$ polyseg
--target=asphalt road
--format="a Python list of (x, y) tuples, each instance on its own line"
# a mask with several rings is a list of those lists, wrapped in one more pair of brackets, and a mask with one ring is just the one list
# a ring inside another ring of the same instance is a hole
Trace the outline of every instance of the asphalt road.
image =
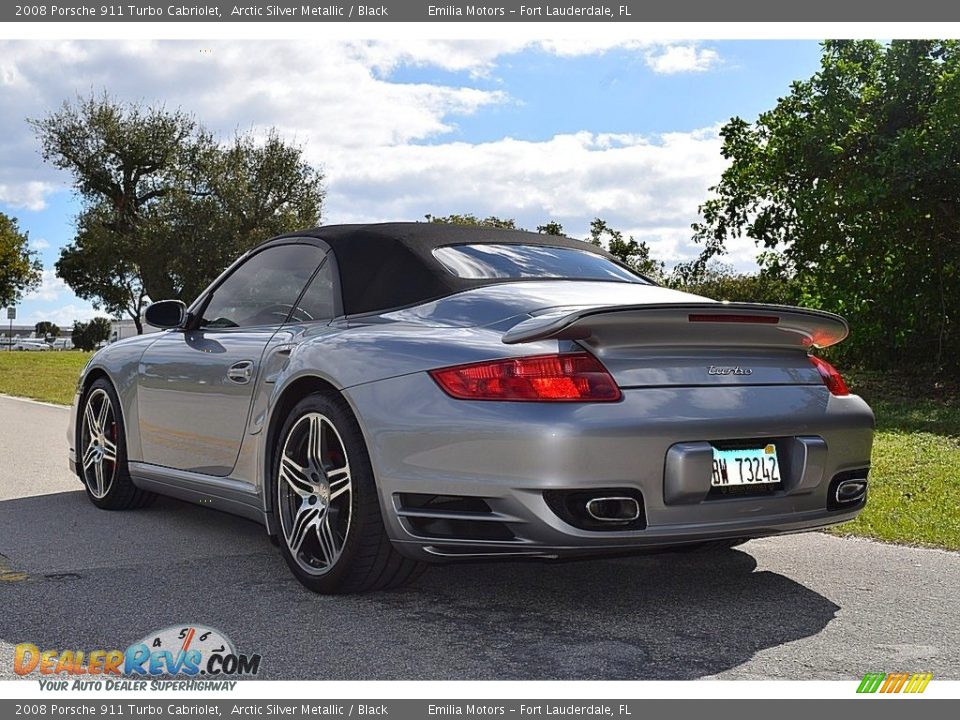
[(224, 631), (242, 652), (263, 654), (262, 676), (275, 679), (687, 679), (710, 677), (762, 679), (859, 679), (865, 672), (930, 671), (938, 678), (960, 678), (960, 554), (841, 539), (818, 533), (756, 541), (721, 555), (674, 554), (556, 564), (523, 562), (435, 567), (410, 588), (395, 592), (346, 597), (319, 597), (299, 587), (258, 525), (217, 512), (164, 498), (147, 510), (115, 514), (94, 509), (66, 467), (66, 410), (0, 397), (0, 679), (11, 679), (13, 646), (30, 641), (42, 648), (123, 648), (150, 632), (179, 623), (201, 623)]

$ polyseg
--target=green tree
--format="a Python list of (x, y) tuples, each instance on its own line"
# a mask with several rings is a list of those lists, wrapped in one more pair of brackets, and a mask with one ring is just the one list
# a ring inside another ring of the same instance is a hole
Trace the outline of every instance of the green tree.
[(797, 281), (792, 278), (774, 275), (770, 272), (738, 273), (730, 266), (713, 261), (694, 276), (686, 276), (676, 270), (666, 279), (666, 284), (671, 287), (717, 300), (788, 305), (796, 305), (802, 301), (803, 292)]
[(39, 338), (56, 338), (60, 336), (62, 330), (55, 324), (48, 321), (40, 321), (35, 326), (35, 335)]
[(75, 321), (71, 333), (71, 341), (74, 348), (77, 349), (87, 351), (93, 349), (92, 347), (87, 347), (87, 342), (85, 334), (87, 323), (79, 321)]
[(852, 339), (842, 347), (850, 358), (880, 368), (911, 363), (960, 367), (960, 329), (956, 320), (960, 301), (960, 41), (895, 41), (887, 45), (869, 41), (831, 41), (823, 44), (820, 70), (810, 79), (792, 84), (790, 93), (752, 123), (734, 117), (722, 128), (723, 154), (730, 162), (709, 200), (700, 208), (702, 220), (693, 226), (695, 240), (704, 245), (696, 270), (724, 251), (729, 238), (747, 236), (768, 251), (762, 258), (765, 272), (793, 278), (803, 290), (803, 303), (842, 313), (851, 320)]
[(71, 339), (74, 347), (82, 350), (89, 351), (94, 350), (99, 343), (109, 340), (111, 333), (111, 323), (107, 318), (101, 317), (96, 317), (88, 322), (75, 321), (71, 335)]
[(424, 216), (428, 222), (495, 228), (512, 229), (523, 229), (517, 227), (514, 219), (504, 219), (494, 216), (489, 216), (485, 218), (480, 218), (473, 214), (453, 214), (445, 216), (435, 216), (428, 214)]
[(83, 203), (75, 238), (61, 251), (57, 272), (80, 296), (113, 315), (128, 314), (142, 333), (140, 315), (148, 299), (176, 298), (190, 301), (237, 256), (269, 236), (290, 229), (319, 224), (324, 193), (322, 173), (304, 161), (301, 147), (289, 145), (272, 130), (262, 142), (241, 133), (225, 144), (218, 141), (193, 118), (181, 112), (121, 103), (102, 95), (67, 103), (57, 112), (30, 122), (39, 138), (44, 159), (71, 173)]
[(641, 274), (654, 279), (658, 278), (663, 275), (665, 267), (663, 262), (651, 258), (650, 249), (646, 242), (638, 242), (632, 236), (625, 240), (621, 231), (616, 230), (610, 227), (607, 222), (599, 218), (595, 218), (591, 223), (588, 242), (599, 247), (605, 247), (615, 257)]
[(104, 317), (94, 317), (87, 325), (87, 335), (94, 345), (109, 340), (111, 335), (111, 323), (109, 319)]
[(38, 286), (40, 282), (42, 266), (36, 255), (29, 247), (27, 233), (20, 231), (16, 220), (0, 212), (0, 306), (16, 305), (24, 293)]
[(96, 309), (104, 311), (114, 317), (128, 316), (134, 321), (138, 334), (143, 330), (141, 317), (148, 301), (139, 266), (129, 259), (128, 253), (119, 250), (130, 244), (128, 240), (137, 238), (141, 231), (139, 225), (131, 226), (124, 234), (113, 228), (108, 207), (94, 206), (82, 211), (77, 221), (77, 232), (73, 241), (61, 249), (60, 256), (55, 266), (57, 275), (65, 281), (79, 297), (90, 301)]
[(167, 261), (164, 275), (150, 278), (146, 287), (151, 299), (178, 298), (191, 301), (236, 257), (267, 238), (294, 229), (317, 226), (320, 222), (324, 197), (323, 174), (304, 161), (302, 148), (287, 143), (272, 130), (264, 140), (258, 142), (248, 135), (236, 135), (229, 143), (220, 144), (205, 136), (194, 164), (191, 183), (162, 198), (153, 208), (143, 227), (144, 244), (149, 247), (166, 248)]
[(537, 226), (537, 232), (542, 234), (558, 236), (564, 236), (563, 227), (559, 222), (552, 220)]

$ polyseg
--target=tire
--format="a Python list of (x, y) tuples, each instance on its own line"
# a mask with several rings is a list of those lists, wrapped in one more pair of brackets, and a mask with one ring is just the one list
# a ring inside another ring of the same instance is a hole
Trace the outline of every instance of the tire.
[(83, 397), (78, 416), (77, 440), (78, 474), (84, 485), (88, 499), (99, 508), (107, 510), (126, 510), (144, 507), (152, 503), (156, 498), (155, 494), (136, 487), (131, 480), (128, 470), (125, 432), (119, 399), (111, 383), (103, 377), (93, 383)]
[(295, 577), (308, 589), (321, 594), (344, 594), (396, 588), (413, 581), (425, 570), (426, 565), (398, 554), (388, 538), (381, 513), (376, 483), (361, 429), (348, 404), (340, 395), (332, 392), (317, 392), (306, 397), (295, 406), (283, 424), (275, 448), (272, 466), (273, 515), (279, 532), (278, 543), (281, 554)]

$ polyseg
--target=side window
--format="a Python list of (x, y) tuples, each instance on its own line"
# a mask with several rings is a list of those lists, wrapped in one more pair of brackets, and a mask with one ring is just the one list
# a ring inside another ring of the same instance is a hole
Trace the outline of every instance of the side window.
[(313, 245), (283, 245), (264, 250), (254, 255), (231, 274), (215, 291), (204, 311), (200, 326), (207, 328), (228, 328), (275, 324), (280, 324), (285, 320), (302, 289), (323, 258), (324, 252)]
[(335, 313), (332, 262), (325, 261), (304, 293), (291, 317), (291, 320), (301, 322), (334, 318)]

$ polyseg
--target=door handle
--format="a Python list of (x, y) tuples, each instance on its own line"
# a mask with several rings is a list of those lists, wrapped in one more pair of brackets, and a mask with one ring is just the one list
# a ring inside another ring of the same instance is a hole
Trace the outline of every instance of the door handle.
[(253, 373), (253, 361), (248, 360), (244, 360), (231, 365), (227, 371), (227, 378), (231, 381), (240, 384), (245, 384), (249, 382)]

